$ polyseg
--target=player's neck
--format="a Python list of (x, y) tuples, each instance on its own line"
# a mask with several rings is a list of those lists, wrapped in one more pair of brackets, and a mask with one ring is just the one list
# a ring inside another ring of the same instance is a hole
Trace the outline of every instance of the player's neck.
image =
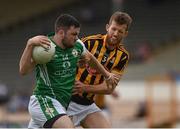
[(118, 44), (114, 45), (107, 43), (106, 44), (107, 49), (112, 50), (116, 49), (119, 45)]
[(63, 45), (62, 40), (61, 38), (56, 35), (55, 34), (52, 38), (52, 39), (60, 48), (65, 49), (67, 48)]

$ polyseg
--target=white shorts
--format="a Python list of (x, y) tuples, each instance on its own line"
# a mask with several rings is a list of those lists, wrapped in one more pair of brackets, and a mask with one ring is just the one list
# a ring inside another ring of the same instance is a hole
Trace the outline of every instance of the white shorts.
[(44, 124), (49, 120), (55, 117), (55, 116), (62, 115), (66, 114), (65, 108), (55, 99), (48, 97), (49, 96), (43, 97), (39, 95), (32, 95), (30, 98), (30, 100), (28, 108), (29, 112), (31, 116), (31, 120), (30, 120), (28, 128), (43, 128)]
[(98, 107), (97, 107), (95, 103), (94, 103), (90, 105), (84, 105), (78, 104), (74, 102), (71, 101), (68, 107), (67, 112), (67, 116), (68, 114), (69, 118), (70, 116), (75, 126), (79, 126), (83, 119), (88, 115), (92, 113), (98, 112), (102, 110)]

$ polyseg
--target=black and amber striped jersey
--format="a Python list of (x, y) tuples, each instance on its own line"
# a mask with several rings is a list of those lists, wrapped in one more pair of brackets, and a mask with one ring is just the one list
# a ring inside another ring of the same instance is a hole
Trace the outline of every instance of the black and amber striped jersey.
[[(129, 59), (129, 55), (127, 51), (125, 49), (121, 43), (116, 49), (112, 50), (107, 49), (106, 44), (106, 39), (107, 35), (103, 35), (99, 34), (98, 35), (94, 35), (87, 37), (83, 38), (82, 40), (85, 45), (85, 46), (108, 71), (118, 74), (122, 75), (125, 67), (127, 66)], [(96, 69), (91, 67), (87, 65), (86, 68), (78, 68), (77, 71), (76, 80), (78, 80), (86, 84), (93, 85), (101, 84), (104, 80), (104, 78)], [(77, 103), (85, 105), (89, 105), (93, 103), (94, 94), (90, 93), (84, 93), (81, 95), (73, 95), (71, 100)]]

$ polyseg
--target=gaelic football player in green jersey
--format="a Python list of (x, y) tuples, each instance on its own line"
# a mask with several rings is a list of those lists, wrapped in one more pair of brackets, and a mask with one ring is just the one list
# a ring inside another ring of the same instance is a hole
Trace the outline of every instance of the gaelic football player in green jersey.
[[(95, 66), (98, 71), (111, 83), (117, 83), (117, 78), (115, 75), (108, 72), (104, 68), (95, 58), (85, 47), (82, 42), (78, 39), (78, 35), (80, 31), (80, 25), (78, 21), (72, 16), (67, 14), (63, 14), (58, 17), (55, 23), (55, 33), (50, 35), (46, 36), (41, 35), (33, 37), (28, 40), (20, 61), (19, 67), (20, 74), (25, 75), (32, 71), (35, 67), (36, 73), (36, 86), (34, 90), (33, 94), (30, 99), (29, 106), (29, 112), (31, 116), (31, 119), (29, 124), (29, 128), (73, 128), (74, 126), (70, 119), (66, 113), (66, 109), (70, 101), (71, 96), (76, 74), (76, 70), (78, 62), (80, 58), (85, 60), (89, 65)], [(55, 55), (51, 61), (45, 64), (37, 64), (32, 58), (32, 51), (34, 47), (40, 45), (46, 47), (50, 45), (50, 42), (53, 42), (56, 47)]]

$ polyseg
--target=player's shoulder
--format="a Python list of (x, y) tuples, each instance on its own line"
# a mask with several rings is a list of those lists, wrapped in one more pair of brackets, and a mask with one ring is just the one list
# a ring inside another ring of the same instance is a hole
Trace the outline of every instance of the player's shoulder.
[(78, 39), (77, 41), (76, 39), (76, 44), (74, 45), (79, 46), (84, 46), (83, 42), (81, 41), (83, 40)]
[(128, 56), (129, 56), (129, 52), (128, 51), (123, 44), (122, 44), (118, 46), (117, 50), (122, 52)]
[(98, 34), (94, 35), (90, 35), (86, 37), (84, 37), (83, 36), (82, 41), (85, 42), (89, 40), (103, 40), (105, 36), (106, 35), (101, 34)]

